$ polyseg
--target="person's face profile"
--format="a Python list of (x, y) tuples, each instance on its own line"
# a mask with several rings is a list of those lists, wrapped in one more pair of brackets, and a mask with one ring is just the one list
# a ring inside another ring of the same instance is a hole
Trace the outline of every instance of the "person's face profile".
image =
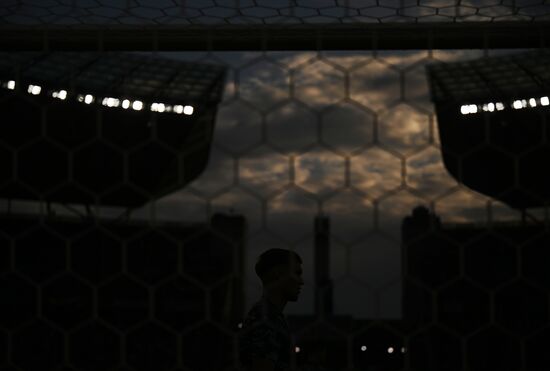
[(302, 264), (294, 259), (292, 259), (286, 271), (285, 280), (284, 284), (285, 288), (286, 295), (290, 301), (296, 301), (300, 293), (301, 288), (304, 283), (302, 275), (303, 273), (302, 268)]
[(274, 267), (271, 273), (272, 277), (272, 282), (268, 284), (269, 288), (279, 291), (286, 297), (288, 301), (296, 301), (299, 295), (301, 288), (304, 283), (302, 275), (303, 273), (302, 268), (302, 264), (295, 259), (291, 259), (288, 264), (282, 264), (276, 267)]

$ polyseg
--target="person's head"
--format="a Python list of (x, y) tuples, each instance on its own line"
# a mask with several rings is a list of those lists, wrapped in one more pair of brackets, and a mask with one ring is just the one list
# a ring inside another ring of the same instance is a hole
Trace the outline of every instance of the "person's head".
[(302, 258), (295, 252), (290, 250), (278, 248), (272, 248), (262, 253), (257, 260), (255, 267), (255, 271), (262, 282), (265, 291), (279, 293), (288, 301), (296, 301), (298, 297), (301, 287), (304, 283), (302, 276)]

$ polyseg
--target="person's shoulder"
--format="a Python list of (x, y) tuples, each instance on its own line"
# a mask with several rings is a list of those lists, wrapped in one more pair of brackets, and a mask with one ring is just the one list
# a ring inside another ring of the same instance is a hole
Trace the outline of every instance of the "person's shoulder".
[(250, 307), (250, 308), (245, 318), (245, 324), (246, 326), (247, 322), (251, 322), (263, 319), (267, 316), (267, 314), (265, 310), (265, 306), (263, 304), (261, 300), (260, 300), (256, 302)]

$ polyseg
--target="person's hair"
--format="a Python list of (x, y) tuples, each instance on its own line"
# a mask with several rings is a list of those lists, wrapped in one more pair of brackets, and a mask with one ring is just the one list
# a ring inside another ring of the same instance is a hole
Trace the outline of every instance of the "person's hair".
[(294, 258), (297, 262), (301, 264), (302, 260), (300, 256), (295, 252), (291, 250), (278, 248), (273, 248), (264, 252), (259, 256), (257, 261), (255, 265), (255, 271), (257, 275), (265, 285), (267, 277), (270, 271), (274, 268), (281, 265), (288, 265), (291, 259)]

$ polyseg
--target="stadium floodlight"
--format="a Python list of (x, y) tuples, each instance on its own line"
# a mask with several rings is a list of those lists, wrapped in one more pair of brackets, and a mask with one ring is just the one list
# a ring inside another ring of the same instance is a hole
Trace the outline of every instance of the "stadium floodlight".
[(166, 110), (166, 106), (164, 104), (160, 103), (153, 103), (151, 106), (151, 111), (156, 112), (165, 112)]
[[(221, 103), (227, 68), (219, 65), (197, 63), (134, 53), (103, 53), (95, 51), (71, 51), (17, 52), (1, 52), (0, 75), (0, 89), (6, 122), (17, 122), (18, 130), (2, 130), (0, 140), (9, 143), (30, 143), (36, 139), (36, 114), (24, 121), (29, 110), (46, 107), (48, 115), (42, 121), (49, 131), (55, 130), (56, 140), (69, 148), (93, 141), (99, 132), (110, 136), (118, 150), (101, 153), (106, 163), (119, 163), (130, 146), (136, 143), (145, 146), (169, 148), (167, 153), (155, 151), (149, 154), (154, 167), (162, 178), (162, 182), (151, 182), (151, 165), (132, 158), (123, 168), (131, 168), (131, 182), (120, 183), (118, 178), (90, 160), (94, 153), (74, 156), (74, 151), (59, 153), (56, 148), (46, 148), (42, 151), (30, 151), (27, 157), (42, 156), (44, 160), (59, 160), (59, 166), (68, 161), (78, 172), (74, 174), (49, 170), (36, 175), (35, 161), (20, 161), (14, 169), (9, 187), (0, 187), (0, 199), (19, 199), (67, 204), (83, 204), (96, 203), (107, 207), (138, 208), (153, 200), (182, 188), (200, 175), (207, 165), (212, 142), (211, 134), (216, 126), (216, 111)], [(91, 116), (94, 130), (85, 130), (76, 136), (58, 120)], [(1, 151), (5, 158), (17, 158), (20, 148), (14, 144)], [(158, 137), (151, 129), (151, 115), (158, 117)], [(173, 161), (180, 162), (179, 175), (172, 172), (170, 166)], [(191, 107), (183, 109), (185, 105), (200, 104), (192, 116), (182, 116), (191, 113)], [(52, 192), (49, 184), (56, 184), (62, 192)], [(32, 184), (25, 181), (25, 174), (33, 174)], [(198, 119), (201, 125), (190, 125), (186, 121)], [(185, 151), (186, 145), (191, 143), (194, 151)], [(169, 88), (159, 89), (169, 79)], [(101, 115), (101, 121), (94, 120), (95, 115)], [(155, 112), (150, 110), (155, 101)], [(27, 190), (32, 185), (33, 193)], [(160, 65), (163, 73), (158, 73)]]
[(120, 104), (120, 100), (116, 98), (109, 97), (105, 97), (102, 102), (102, 105), (109, 107), (118, 107)]
[[(457, 182), (491, 199), (499, 201), (516, 210), (522, 211), (545, 206), (550, 198), (550, 187), (544, 186), (550, 183), (550, 172), (543, 171), (550, 158), (550, 142), (540, 143), (540, 128), (546, 124), (550, 105), (550, 101), (541, 97), (550, 97), (550, 89), (547, 89), (550, 78), (540, 74), (541, 66), (550, 65), (550, 50), (539, 48), (539, 50), (478, 59), (469, 61), (445, 62), (429, 64), (426, 69), (429, 85), (430, 100), (434, 102), (444, 167)], [(473, 103), (477, 103), (478, 111), (475, 115), (468, 106)], [(525, 148), (537, 149), (525, 154)], [(394, 344), (396, 354), (401, 347)], [(516, 145), (520, 136), (522, 146)], [(491, 101), (496, 109), (492, 111)]]
[(41, 87), (37, 85), (29, 85), (27, 90), (29, 94), (36, 95), (40, 94), (41, 90)]
[(77, 97), (77, 101), (82, 103), (82, 102), (86, 104), (90, 104), (94, 102), (95, 98), (90, 94), (82, 95), (84, 94), (79, 94)]
[(194, 108), (191, 106), (188, 105), (184, 107), (183, 112), (184, 114), (188, 115), (192, 115), (194, 111)]
[(55, 91), (52, 93), (52, 97), (55, 98), (62, 100), (65, 100), (67, 97), (67, 91), (65, 90), (61, 90), (59, 91)]
[(176, 105), (173, 107), (173, 111), (177, 113), (178, 114), (182, 114), (184, 111), (184, 107), (181, 105)]
[(389, 354), (393, 353), (394, 352), (394, 348), (393, 347), (389, 347), (387, 351)]
[(540, 100), (542, 106), (548, 106), (550, 104), (549, 99), (549, 97), (545, 96), (546, 97), (541, 97)]
[(143, 106), (143, 102), (137, 100), (132, 103), (132, 109), (138, 111), (142, 110)]

